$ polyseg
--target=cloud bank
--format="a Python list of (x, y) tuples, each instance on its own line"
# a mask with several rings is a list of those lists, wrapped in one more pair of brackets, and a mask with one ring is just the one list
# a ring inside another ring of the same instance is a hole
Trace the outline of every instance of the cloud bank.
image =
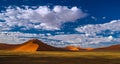
[(31, 7), (25, 6), (25, 8), (15, 7), (11, 7), (11, 6), (9, 7), (4, 11), (0, 13), (0, 20), (3, 22), (0, 22), (0, 26), (1, 30), (10, 30), (15, 28), (16, 27), (20, 27), (22, 31), (23, 30), (35, 29), (39, 30), (37, 29), (50, 30), (60, 30), (62, 24), (66, 23), (67, 22), (75, 22), (75, 20), (83, 18), (88, 14), (85, 13), (80, 9), (76, 7), (73, 7), (69, 8), (66, 6), (54, 6), (52, 9), (47, 6)]
[(81, 33), (85, 33), (87, 35), (91, 35), (95, 36), (100, 33), (102, 33), (106, 31), (110, 31), (112, 33), (116, 32), (120, 32), (120, 20), (114, 20), (108, 23), (101, 24), (91, 25), (87, 25), (75, 28), (75, 30)]

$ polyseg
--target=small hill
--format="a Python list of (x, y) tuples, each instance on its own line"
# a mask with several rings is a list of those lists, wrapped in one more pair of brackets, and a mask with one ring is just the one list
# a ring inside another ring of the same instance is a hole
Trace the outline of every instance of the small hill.
[(94, 50), (94, 48), (84, 48), (88, 51)]
[(120, 44), (116, 45), (114, 45), (106, 47), (98, 48), (93, 49), (93, 51), (120, 51)]
[(79, 51), (79, 49), (77, 47), (73, 46), (66, 46), (65, 49), (68, 50), (75, 51)]
[(73, 46), (66, 46), (65, 48), (66, 50), (75, 51), (83, 51), (84, 50), (85, 52), (85, 49), (79, 47)]
[(0, 50), (13, 50), (15, 48), (19, 46), (20, 45), (15, 44), (17, 45), (13, 44), (6, 44), (0, 43)]
[(106, 47), (96, 48), (82, 48), (73, 46), (69, 46), (65, 47), (66, 50), (75, 51), (120, 51), (120, 44), (116, 45), (114, 45)]

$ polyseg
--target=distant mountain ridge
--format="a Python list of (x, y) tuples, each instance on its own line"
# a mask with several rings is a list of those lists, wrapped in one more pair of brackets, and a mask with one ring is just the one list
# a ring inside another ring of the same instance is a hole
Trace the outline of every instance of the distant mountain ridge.
[(0, 50), (4, 50), (17, 51), (29, 52), (42, 51), (120, 51), (120, 44), (116, 45), (108, 46), (108, 47), (94, 48), (82, 48), (74, 46), (67, 46), (63, 48), (59, 48), (51, 46), (37, 39), (32, 39), (22, 44), (2, 44), (1, 42), (0, 46)]

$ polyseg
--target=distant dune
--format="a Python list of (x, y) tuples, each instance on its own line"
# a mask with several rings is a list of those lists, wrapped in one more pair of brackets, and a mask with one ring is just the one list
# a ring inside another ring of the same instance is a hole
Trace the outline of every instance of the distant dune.
[(92, 50), (94, 51), (120, 51), (120, 44), (116, 45), (114, 45), (106, 47), (96, 48)]
[(0, 50), (12, 50), (19, 46), (21, 45), (15, 44), (17, 45), (11, 44), (6, 44), (0, 43)]
[(88, 51), (90, 51), (96, 49), (94, 48), (84, 48)]
[(14, 44), (16, 45), (10, 44), (2, 44), (1, 42), (0, 46), (0, 50), (5, 50), (18, 51), (29, 52), (42, 51), (113, 51), (111, 50), (116, 51), (114, 50), (119, 51), (120, 51), (120, 44), (118, 45), (114, 45), (106, 47), (96, 48), (84, 48), (73, 46), (67, 46), (63, 48), (59, 48), (51, 46), (47, 44), (46, 44), (43, 42), (37, 39), (32, 39), (22, 44)]
[(68, 50), (75, 51), (79, 51), (79, 49), (77, 47), (73, 46), (66, 46), (65, 49)]
[(73, 46), (66, 46), (65, 48), (66, 50), (75, 51), (84, 51), (85, 49), (79, 47)]

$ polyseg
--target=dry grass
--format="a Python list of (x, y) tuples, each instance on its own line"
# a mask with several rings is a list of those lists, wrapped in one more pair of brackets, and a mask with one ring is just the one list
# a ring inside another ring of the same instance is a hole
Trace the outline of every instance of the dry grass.
[(48, 51), (32, 52), (18, 52), (4, 51), (0, 51), (0, 64), (120, 64), (120, 52), (72, 52), (58, 51), (54, 52), (56, 51)]

